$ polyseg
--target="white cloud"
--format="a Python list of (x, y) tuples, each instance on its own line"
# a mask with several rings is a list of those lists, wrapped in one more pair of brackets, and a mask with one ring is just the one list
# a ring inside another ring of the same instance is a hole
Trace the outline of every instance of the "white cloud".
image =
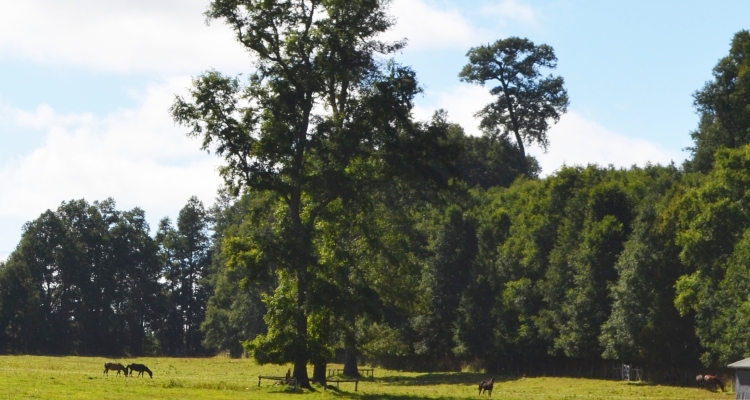
[[(138, 107), (134, 109), (123, 109), (102, 117), (86, 114), (60, 115), (45, 104), (32, 111), (3, 108), (0, 113), (8, 115), (18, 129), (39, 129), (47, 133), (44, 144), (28, 154), (19, 156), (0, 167), (0, 218), (29, 221), (47, 209), (55, 209), (63, 201), (84, 198), (91, 201), (112, 197), (117, 201), (119, 209), (142, 207), (152, 223), (164, 216), (175, 216), (190, 196), (197, 195), (207, 206), (212, 203), (220, 181), (216, 169), (221, 160), (200, 150), (200, 140), (186, 137), (185, 129), (174, 126), (167, 111), (173, 100), (174, 93), (183, 91), (189, 84), (189, 78), (173, 80), (161, 85), (150, 85), (141, 96)], [(0, 250), (6, 250), (9, 244), (1, 244)]]
[(488, 15), (493, 15), (499, 17), (500, 19), (513, 20), (529, 24), (538, 25), (540, 16), (539, 12), (529, 5), (523, 4), (516, 0), (506, 0), (500, 3), (483, 7), (482, 10), (483, 14)]
[[(236, 41), (232, 32), (223, 22), (216, 20), (206, 27), (204, 12), (209, 0), (138, 0), (126, 1), (76, 0), (24, 0), (0, 2), (0, 57), (18, 58), (46, 65), (64, 65), (110, 72), (127, 73), (137, 72), (191, 74), (210, 68), (227, 71), (247, 70), (249, 55)], [(428, 50), (442, 48), (455, 48), (466, 49), (496, 35), (481, 29), (471, 22), (463, 10), (441, 3), (419, 0), (395, 0), (388, 11), (397, 19), (397, 24), (382, 37), (390, 41), (408, 38), (410, 50)], [(499, 25), (513, 20), (535, 24), (539, 15), (533, 8), (516, 0), (506, 0), (498, 4), (481, 8), (482, 15), (492, 15)]]
[(445, 91), (438, 91), (426, 90), (424, 97), (417, 99), (417, 104), (414, 111), (414, 116), (419, 120), (429, 120), (436, 109), (443, 109), (448, 111), (449, 120), (460, 124), (468, 135), (482, 135), (478, 127), (479, 122), (474, 116), (475, 113), (492, 101), (493, 97), (486, 88), (477, 85), (461, 84), (457, 84)]
[(121, 73), (144, 72), (192, 73), (210, 68), (238, 70), (248, 65), (248, 56), (236, 42), (230, 30), (218, 20), (207, 27), (203, 13), (208, 3), (204, 0), (154, 1), (143, 0), (121, 1), (79, 0), (24, 0), (0, 2), (0, 56), (10, 56), (48, 65), (67, 65)]
[(666, 165), (673, 161), (679, 165), (687, 157), (684, 153), (666, 149), (655, 143), (644, 139), (628, 137), (618, 132), (614, 132), (594, 121), (588, 120), (574, 112), (567, 112), (561, 119), (549, 132), (550, 144), (548, 153), (544, 154), (539, 148), (532, 148), (528, 151), (538, 159), (542, 167), (543, 175), (549, 175), (559, 170), (562, 165), (581, 165), (596, 164), (603, 167), (610, 165), (620, 168), (628, 168), (634, 165), (642, 167), (648, 163)]
[(387, 40), (395, 40), (408, 39), (408, 50), (421, 50), (450, 47), (467, 48), (477, 43), (478, 33), (471, 24), (457, 9), (442, 9), (428, 5), (422, 0), (395, 0), (391, 6), (390, 11), (397, 21), (394, 27), (382, 36)]
[(39, 130), (48, 129), (54, 127), (64, 127), (94, 123), (94, 115), (90, 113), (62, 115), (58, 114), (47, 104), (40, 104), (35, 111), (30, 111), (5, 107), (4, 114), (8, 115), (18, 127)]
[[(615, 132), (596, 122), (587, 119), (572, 110), (563, 116), (558, 124), (554, 125), (549, 132), (550, 146), (546, 154), (538, 147), (527, 148), (527, 152), (539, 159), (544, 177), (560, 169), (562, 165), (580, 165), (597, 164), (605, 167), (611, 164), (617, 167), (629, 168), (633, 165), (644, 166), (648, 163), (666, 165), (673, 161), (679, 165), (686, 157), (684, 153), (668, 150), (648, 140), (628, 137), (619, 132)], [(414, 113), (416, 118), (422, 120), (429, 119), (434, 111), (441, 108), (447, 110), (449, 119), (461, 125), (467, 134), (480, 136), (479, 121), (473, 115), (493, 99), (486, 88), (474, 85), (459, 84), (443, 92), (427, 92), (424, 99), (420, 99)]]
[[(424, 0), (395, 0), (389, 11), (395, 17), (397, 22), (393, 28), (382, 36), (388, 40), (398, 40), (408, 38), (408, 50), (430, 50), (450, 48), (459, 48), (463, 50), (489, 40), (497, 39), (497, 26), (504, 27), (510, 22), (514, 21), (533, 26), (539, 26), (541, 15), (538, 10), (517, 0), (505, 0), (499, 3), (480, 7), (467, 6), (462, 9), (452, 8), (445, 2), (432, 2)], [(492, 18), (493, 24), (491, 28), (481, 28), (466, 15), (478, 12), (481, 19)]]

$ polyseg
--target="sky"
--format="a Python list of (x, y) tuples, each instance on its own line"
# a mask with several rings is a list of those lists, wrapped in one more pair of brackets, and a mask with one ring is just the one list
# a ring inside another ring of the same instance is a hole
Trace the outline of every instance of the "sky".
[[(221, 160), (201, 150), (199, 140), (185, 136), (186, 128), (176, 126), (167, 112), (176, 95), (185, 95), (194, 77), (211, 68), (231, 75), (252, 71), (251, 58), (220, 20), (207, 24), (203, 15), (209, 0), (26, 0), (0, 2), (0, 260), (6, 259), (20, 241), (24, 224), (65, 201), (84, 198), (89, 202), (113, 198), (120, 210), (142, 207), (153, 230), (162, 217), (174, 219), (191, 196), (197, 196), (208, 208), (222, 182), (216, 172)], [(467, 62), (466, 53), (470, 48), (516, 35), (554, 48), (559, 64), (552, 73), (563, 77), (570, 100), (568, 111), (549, 132), (550, 146), (547, 152), (532, 147), (529, 152), (539, 159), (543, 176), (553, 174), (563, 165), (596, 165), (628, 168), (633, 165), (681, 163), (689, 156), (690, 133), (698, 125), (691, 95), (712, 78), (712, 68), (727, 54), (734, 33), (750, 27), (750, 2), (743, 0), (607, 0), (394, 0), (389, 9), (397, 23), (383, 38), (389, 40), (408, 39), (408, 46), (394, 58), (414, 69), (425, 92), (416, 101), (414, 118), (427, 119), (438, 109), (447, 110), (450, 119), (471, 134), (480, 135), (474, 113), (492, 100), (487, 88), (460, 82), (457, 74)]]

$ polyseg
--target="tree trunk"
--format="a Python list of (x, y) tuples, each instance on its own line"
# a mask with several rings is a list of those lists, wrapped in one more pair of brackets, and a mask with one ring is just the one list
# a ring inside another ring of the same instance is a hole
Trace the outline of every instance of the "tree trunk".
[(525, 175), (529, 176), (529, 166), (528, 161), (526, 157), (524, 143), (523, 145), (523, 140), (518, 130), (514, 130), (514, 134), (520, 151), (522, 160), (521, 159), (523, 171)]
[[(357, 362), (357, 357), (356, 341), (355, 336), (353, 330), (347, 332), (345, 338), (345, 348), (344, 371), (344, 375), (354, 377), (359, 377)], [(352, 329), (354, 328), (352, 325)]]
[(308, 329), (307, 316), (305, 312), (306, 295), (307, 287), (307, 275), (304, 269), (297, 272), (298, 284), (297, 298), (296, 327), (296, 336), (294, 354), (294, 368), (293, 375), (296, 379), (300, 387), (311, 389), (307, 369), (309, 358), (307, 342), (307, 333)]
[(325, 387), (326, 386), (327, 370), (327, 365), (326, 361), (320, 361), (314, 363), (314, 368), (312, 380), (313, 382), (317, 382)]

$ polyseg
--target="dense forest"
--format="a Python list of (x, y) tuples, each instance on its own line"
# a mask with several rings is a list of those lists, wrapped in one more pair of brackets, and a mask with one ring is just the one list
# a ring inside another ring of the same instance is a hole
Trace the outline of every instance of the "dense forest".
[(423, 369), (453, 369), (468, 366), (506, 373), (578, 373), (606, 362), (629, 362), (670, 377), (702, 366), (716, 368), (750, 355), (750, 31), (736, 33), (728, 55), (715, 66), (712, 79), (693, 94), (699, 119), (688, 160), (682, 165), (633, 167), (567, 166), (541, 179), (537, 161), (525, 153), (525, 145), (553, 146), (545, 134), (569, 106), (562, 76), (543, 75), (557, 66), (553, 48), (514, 37), (470, 49), (466, 67), (456, 74), (464, 81), (488, 86), (497, 100), (478, 112), (484, 136), (469, 136), (441, 110), (429, 121), (412, 120), (412, 98), (421, 91), (414, 71), (387, 58), (406, 44), (380, 42), (377, 35), (393, 24), (380, 1), (212, 1), (206, 17), (227, 23), (255, 59), (255, 70), (247, 77), (233, 78), (212, 70), (194, 79), (189, 98), (177, 98), (171, 110), (174, 119), (225, 162), (220, 172), (227, 182), (210, 209), (190, 198), (174, 223), (165, 217), (152, 233), (142, 210), (117, 211), (115, 201), (71, 200), (27, 223), (20, 244), (0, 268), (0, 352), (13, 353), (125, 355), (208, 355), (227, 350), (235, 357), (247, 353), (263, 363), (295, 363), (294, 375), (307, 380), (307, 364), (314, 365), (313, 379), (324, 379), (326, 362), (344, 362), (349, 373), (356, 373), (358, 360)]

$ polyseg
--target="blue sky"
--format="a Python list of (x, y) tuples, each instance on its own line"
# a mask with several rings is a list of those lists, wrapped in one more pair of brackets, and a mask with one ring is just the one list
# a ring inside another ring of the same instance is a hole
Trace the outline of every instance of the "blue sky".
[[(174, 219), (189, 197), (196, 194), (206, 205), (211, 205), (220, 181), (216, 173), (219, 160), (199, 150), (199, 143), (173, 124), (167, 112), (175, 94), (184, 93), (192, 77), (211, 67), (230, 74), (248, 71), (250, 60), (221, 23), (205, 24), (203, 14), (207, 0), (28, 0), (0, 3), (0, 260), (6, 258), (20, 240), (23, 224), (67, 200), (83, 198), (91, 202), (113, 196), (120, 209), (143, 208), (153, 228), (164, 215)], [(410, 44), (396, 59), (415, 68), (425, 91), (418, 101), (414, 116), (427, 119), (437, 108), (443, 108), (470, 133), (478, 134), (473, 113), (491, 100), (486, 88), (461, 83), (457, 77), (469, 48), (514, 35), (553, 46), (559, 61), (554, 73), (564, 77), (571, 102), (568, 112), (550, 132), (551, 145), (547, 154), (532, 148), (547, 175), (562, 166), (593, 163), (627, 168), (632, 165), (680, 163), (689, 155), (683, 149), (692, 144), (689, 134), (697, 125), (691, 95), (709, 80), (717, 60), (727, 54), (733, 34), (749, 27), (750, 1), (630, 0), (395, 0), (390, 9), (399, 22), (386, 38), (408, 38)]]

